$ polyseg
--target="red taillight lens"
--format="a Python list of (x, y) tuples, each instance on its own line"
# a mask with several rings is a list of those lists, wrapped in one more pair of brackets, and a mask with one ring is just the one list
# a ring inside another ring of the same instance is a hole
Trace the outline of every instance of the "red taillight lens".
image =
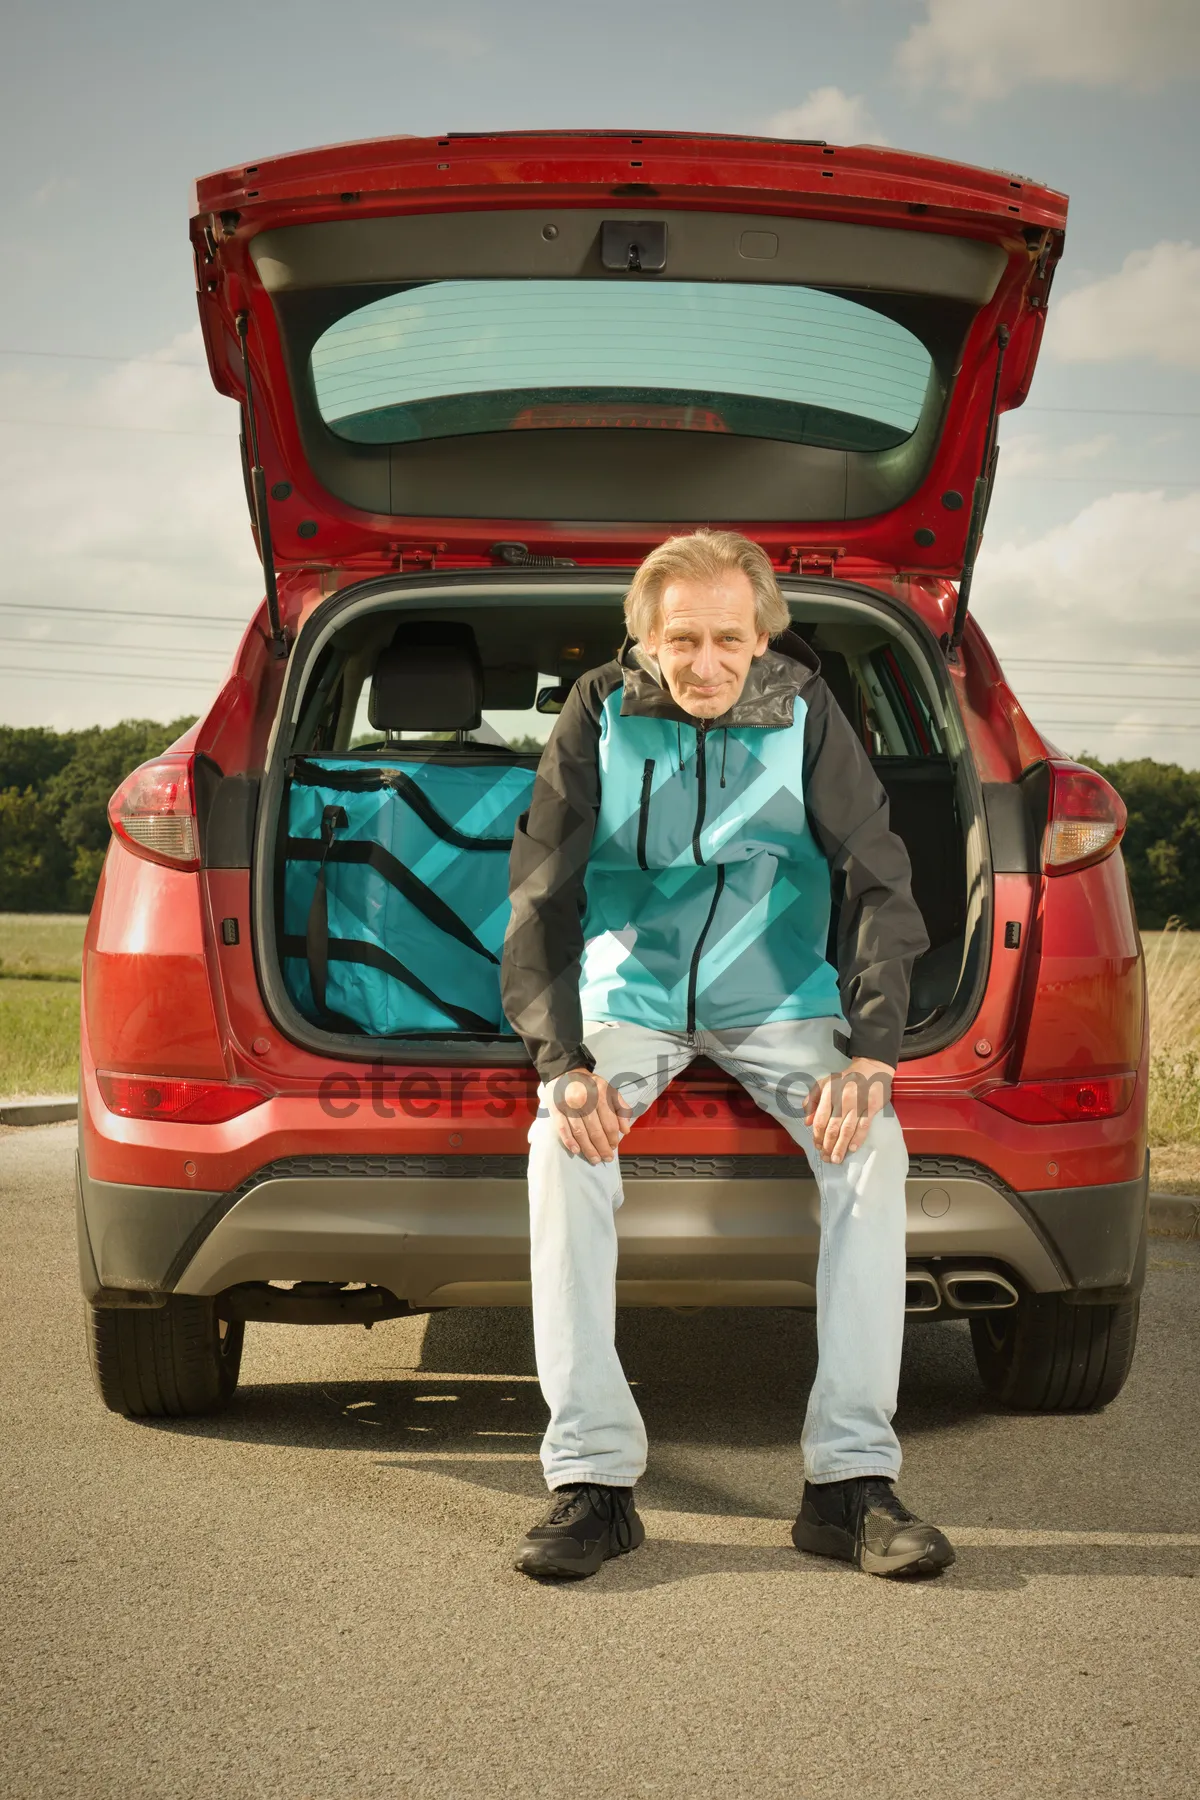
[(163, 759), (140, 766), (124, 782), (109, 802), (108, 815), (113, 832), (136, 854), (169, 867), (193, 870), (199, 868), (199, 841), (195, 811), (191, 756)]
[(1053, 761), (1048, 765), (1051, 779), (1047, 824), (1042, 847), (1042, 868), (1048, 876), (1071, 872), (1098, 862), (1114, 850), (1126, 827), (1127, 811), (1119, 795), (1100, 775), (1078, 764)]
[(1056, 1124), (1082, 1122), (1118, 1116), (1126, 1110), (1133, 1097), (1136, 1077), (1132, 1072), (1084, 1079), (1023, 1083), (998, 1087), (980, 1096), (985, 1103), (1019, 1122), (1034, 1124)]
[(270, 1097), (263, 1091), (251, 1085), (117, 1074), (97, 1071), (97, 1082), (104, 1102), (110, 1111), (127, 1118), (196, 1124), (225, 1122), (242, 1115)]

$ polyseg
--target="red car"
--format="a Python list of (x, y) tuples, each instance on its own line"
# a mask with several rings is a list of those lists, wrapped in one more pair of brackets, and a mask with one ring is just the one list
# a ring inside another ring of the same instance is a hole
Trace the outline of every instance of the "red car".
[[(536, 1080), (498, 1005), (506, 856), (455, 862), (455, 848), (504, 848), (497, 792), (516, 805), (571, 681), (615, 653), (629, 572), (669, 532), (709, 524), (743, 529), (769, 551), (794, 617), (888, 790), (932, 946), (918, 964), (895, 1099), (910, 1150), (908, 1311), (926, 1319), (968, 1317), (983, 1387), (1006, 1404), (1048, 1411), (1102, 1406), (1120, 1390), (1132, 1360), (1145, 1258), (1147, 1033), (1142, 952), (1120, 850), (1125, 811), (1111, 787), (1038, 736), (969, 612), (970, 579), (995, 471), (997, 416), (1026, 398), (1063, 240), (1066, 199), (1025, 179), (886, 150), (717, 136), (564, 132), (405, 138), (320, 149), (215, 174), (197, 183), (192, 230), (199, 306), (213, 383), (241, 406), (243, 465), (267, 592), (212, 708), (175, 747), (123, 783), (84, 951), (78, 1241), (96, 1379), (107, 1406), (134, 1416), (208, 1412), (235, 1390), (245, 1321), (372, 1321), (444, 1307), (528, 1302), (525, 1148)], [(710, 1065), (693, 1064), (623, 1146), (622, 1304), (813, 1306), (818, 1237), (815, 1185), (789, 1137)], [(312, 801), (333, 777), (381, 820), (345, 842), (345, 808)]]

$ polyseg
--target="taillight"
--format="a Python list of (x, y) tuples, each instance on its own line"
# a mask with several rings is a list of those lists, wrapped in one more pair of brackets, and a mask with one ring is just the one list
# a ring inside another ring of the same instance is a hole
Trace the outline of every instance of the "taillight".
[(267, 1093), (252, 1085), (162, 1077), (125, 1075), (98, 1071), (96, 1079), (105, 1104), (111, 1112), (127, 1118), (195, 1124), (226, 1122), (247, 1112), (267, 1099)]
[(1081, 869), (1102, 860), (1115, 849), (1126, 827), (1127, 810), (1119, 795), (1100, 775), (1080, 765), (1052, 760), (1048, 765), (1050, 776), (1048, 818), (1042, 848), (1042, 869), (1048, 875), (1058, 875)]
[(980, 1096), (986, 1104), (1020, 1122), (1034, 1124), (1055, 1124), (1083, 1122), (1118, 1116), (1127, 1109), (1133, 1097), (1136, 1078), (1132, 1072), (1108, 1076), (1015, 1084), (996, 1087)]
[(137, 855), (169, 867), (192, 870), (199, 868), (199, 840), (195, 810), (191, 755), (157, 760), (140, 766), (120, 786), (109, 802), (108, 817), (114, 834)]

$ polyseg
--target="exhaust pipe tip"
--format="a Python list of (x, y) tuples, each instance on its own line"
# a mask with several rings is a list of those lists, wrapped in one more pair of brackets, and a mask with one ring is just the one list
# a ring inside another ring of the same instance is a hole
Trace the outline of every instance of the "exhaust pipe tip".
[(989, 1312), (1014, 1308), (1019, 1304), (1020, 1294), (1011, 1281), (999, 1272), (984, 1269), (945, 1271), (941, 1276), (941, 1291), (948, 1306), (960, 1313)]
[(906, 1273), (905, 1314), (924, 1314), (939, 1311), (942, 1303), (942, 1295), (936, 1279), (930, 1271), (918, 1268), (909, 1268)]

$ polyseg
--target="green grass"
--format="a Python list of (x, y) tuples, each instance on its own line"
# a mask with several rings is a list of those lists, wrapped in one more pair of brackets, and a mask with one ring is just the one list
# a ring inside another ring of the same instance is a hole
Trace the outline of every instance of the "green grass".
[(0, 978), (17, 976), (30, 980), (54, 980), (76, 982), (80, 979), (82, 946), (87, 920), (85, 915), (31, 914), (0, 913)]
[(0, 981), (0, 1095), (74, 1094), (78, 1079), (79, 991), (78, 982), (12, 979)]

